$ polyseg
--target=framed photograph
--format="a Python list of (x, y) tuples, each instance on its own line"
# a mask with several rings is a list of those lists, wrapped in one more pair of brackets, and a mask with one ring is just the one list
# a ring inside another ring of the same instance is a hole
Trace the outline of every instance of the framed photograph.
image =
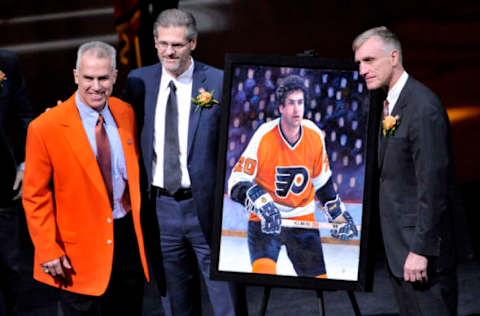
[(354, 63), (335, 60), (326, 60), (314, 57), (243, 56), (229, 55), (226, 59), (222, 111), (215, 224), (213, 233), (212, 278), (260, 285), (320, 289), (369, 290), (373, 279), (369, 267), (371, 258), (368, 233), (372, 203), (372, 185), (378, 133), (373, 122), (377, 121), (379, 113), (372, 105), (372, 98)]

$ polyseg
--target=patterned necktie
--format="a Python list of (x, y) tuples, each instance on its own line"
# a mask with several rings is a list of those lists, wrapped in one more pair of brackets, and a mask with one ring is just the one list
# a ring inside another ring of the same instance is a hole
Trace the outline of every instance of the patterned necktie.
[(179, 189), (181, 185), (180, 154), (179, 146), (178, 127), (178, 109), (176, 92), (176, 88), (172, 80), (169, 84), (170, 91), (167, 102), (165, 117), (165, 133), (164, 156), (164, 187), (170, 194), (174, 194)]
[(99, 115), (95, 128), (95, 133), (97, 149), (97, 162), (99, 166), (105, 185), (108, 195), (111, 207), (113, 208), (113, 196), (112, 173), (111, 160), (110, 149), (110, 145), (106, 131), (104, 125), (104, 119), (102, 115)]
[(381, 159), (381, 153), (384, 146), (384, 142), (385, 140), (383, 136), (383, 132), (384, 126), (383, 126), (385, 118), (389, 115), (389, 103), (386, 98), (383, 102), (382, 119), (380, 126), (379, 140), (378, 153), (379, 162)]
[(383, 119), (385, 119), (389, 114), (389, 103), (386, 98), (383, 103)]

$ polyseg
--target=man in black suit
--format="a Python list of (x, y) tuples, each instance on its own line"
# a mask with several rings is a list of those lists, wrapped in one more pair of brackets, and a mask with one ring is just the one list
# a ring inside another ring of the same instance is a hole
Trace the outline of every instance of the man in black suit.
[[(15, 315), (18, 288), (21, 242), (23, 227), (23, 210), (21, 204), (24, 152), (27, 125), (32, 120), (32, 113), (27, 96), (23, 77), (19, 69), (17, 56), (12, 52), (5, 50), (0, 50), (0, 165), (2, 169), (0, 180), (0, 314)], [(6, 310), (1, 310), (3, 305)]]
[(455, 190), (455, 174), (450, 139), (449, 122), (445, 109), (435, 94), (424, 85), (407, 74), (402, 65), (402, 52), (400, 43), (397, 37), (385, 27), (376, 27), (357, 36), (352, 45), (359, 68), (359, 73), (364, 77), (369, 90), (382, 89), (387, 93), (381, 126), (379, 132), (379, 202), (380, 222), (388, 265), (388, 269), (401, 315), (456, 315), (457, 291), (454, 222), (462, 215), (455, 211), (456, 207), (453, 197)]
[[(210, 280), (210, 239), (213, 217), (218, 147), (219, 122), (222, 103), (221, 96), (223, 89), (223, 71), (192, 59), (191, 54), (197, 45), (197, 31), (195, 19), (190, 13), (176, 9), (162, 11), (154, 25), (154, 39), (160, 63), (134, 70), (128, 76), (125, 98), (136, 110), (144, 171), (144, 188), (149, 194), (155, 204), (160, 234), (161, 262), (152, 261), (154, 272), (159, 273), (158, 265), (163, 265), (167, 296), (161, 298), (166, 315), (194, 315), (195, 311), (192, 302), (197, 300), (199, 296), (191, 282), (201, 271), (215, 315), (235, 315), (230, 283)], [(193, 98), (203, 102), (191, 102)]]

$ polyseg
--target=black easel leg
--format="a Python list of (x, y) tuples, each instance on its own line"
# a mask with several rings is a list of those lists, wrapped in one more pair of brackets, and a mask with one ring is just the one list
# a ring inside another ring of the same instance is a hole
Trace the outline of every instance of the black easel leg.
[(318, 299), (319, 308), (320, 314), (321, 316), (325, 316), (325, 304), (324, 300), (323, 291), (321, 290), (316, 290), (317, 295)]
[(353, 308), (354, 312), (356, 316), (361, 316), (360, 310), (356, 299), (354, 294), (353, 291), (347, 291), (349, 298)]
[(260, 316), (264, 316), (266, 315), (266, 311), (269, 298), (271, 290), (271, 287), (267, 286), (265, 286), (261, 304)]

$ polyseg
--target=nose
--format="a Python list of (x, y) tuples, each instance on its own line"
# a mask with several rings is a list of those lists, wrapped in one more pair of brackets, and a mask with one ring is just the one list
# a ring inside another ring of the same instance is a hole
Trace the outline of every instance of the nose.
[(362, 63), (359, 63), (359, 73), (361, 76), (365, 76), (367, 72), (366, 66)]
[(96, 80), (93, 80), (92, 84), (92, 88), (95, 90), (100, 90), (101, 87), (100, 83), (98, 79), (94, 79)]
[(295, 114), (299, 113), (302, 106), (303, 105), (299, 102), (296, 102), (294, 108), (294, 110)]
[(170, 45), (167, 45), (166, 49), (166, 53), (167, 55), (171, 55), (175, 53), (175, 51), (172, 45), (168, 44)]

